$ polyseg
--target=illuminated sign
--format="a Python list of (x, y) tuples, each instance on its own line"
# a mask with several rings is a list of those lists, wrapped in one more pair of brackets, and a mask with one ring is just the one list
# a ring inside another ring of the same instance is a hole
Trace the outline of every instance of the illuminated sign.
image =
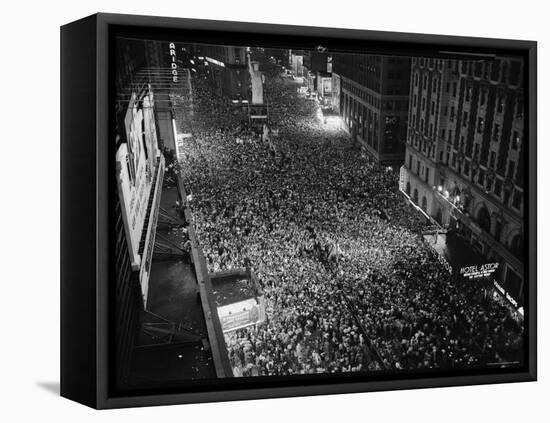
[[(156, 223), (156, 219), (153, 215), (146, 229), (145, 224), (150, 196), (157, 194), (159, 185), (162, 181), (163, 162), (158, 145), (155, 122), (153, 97), (151, 91), (139, 97), (133, 92), (129, 102), (124, 121), (126, 136), (126, 142), (121, 144), (116, 153), (116, 177), (121, 211), (132, 269), (140, 272), (140, 282), (145, 302), (147, 293), (148, 277), (150, 265), (150, 252), (148, 243), (154, 243), (154, 233), (151, 241), (151, 231)], [(140, 245), (143, 232), (147, 230), (144, 251), (140, 253)], [(152, 194), (154, 175), (157, 172), (154, 194)]]
[(334, 73), (332, 75), (331, 91), (332, 90), (331, 96), (332, 106), (334, 110), (339, 111), (340, 109), (340, 104), (341, 84), (340, 77), (338, 74)]
[(138, 251), (147, 211), (147, 203), (151, 189), (152, 171), (148, 162), (145, 150), (146, 145), (143, 141), (142, 125), (143, 119), (143, 108), (138, 108), (135, 93), (133, 93), (129, 103), (128, 109), (124, 121), (125, 125), (127, 142), (120, 145), (116, 154), (118, 190), (132, 267), (135, 271), (139, 268), (140, 262)]
[(323, 92), (323, 96), (327, 96), (331, 95), (332, 91), (332, 79), (330, 78), (323, 78), (322, 81)]
[(252, 91), (252, 97), (251, 102), (255, 105), (259, 105), (263, 104), (263, 76), (259, 69), (259, 62), (249, 62), (249, 68), (248, 66), (250, 76)]
[(405, 189), (405, 181), (406, 171), (405, 166), (401, 166), (400, 170), (399, 179), (399, 190), (403, 191), (404, 193)]
[(499, 266), (499, 263), (488, 263), (478, 266), (476, 265), (472, 266), (462, 267), (460, 270), (460, 274), (464, 277), (471, 279), (475, 279), (489, 276), (497, 270)]
[(178, 69), (176, 51), (175, 43), (171, 42), (169, 45), (169, 51), (171, 64), (172, 80), (174, 82), (178, 82)]
[(209, 57), (205, 57), (206, 61), (219, 66), (221, 67), (225, 67), (225, 64), (222, 62), (215, 59)]
[(151, 212), (145, 240), (140, 269), (139, 278), (144, 306), (146, 306), (148, 294), (148, 285), (152, 260), (156, 235), (156, 230), (160, 205), (160, 201), (162, 193), (162, 184), (164, 173), (164, 167), (165, 163), (163, 155), (160, 158), (153, 195)]
[(495, 280), (493, 282), (496, 289), (510, 302), (513, 306), (517, 308), (518, 306), (518, 302)]
[(182, 160), (184, 158), (185, 152), (185, 143), (190, 141), (188, 140), (192, 138), (192, 133), (179, 133), (177, 134), (176, 143), (176, 155), (178, 160)]
[(218, 314), (223, 332), (228, 332), (250, 326), (263, 322), (265, 319), (265, 305), (263, 295), (257, 299), (251, 298), (223, 306), (218, 307)]

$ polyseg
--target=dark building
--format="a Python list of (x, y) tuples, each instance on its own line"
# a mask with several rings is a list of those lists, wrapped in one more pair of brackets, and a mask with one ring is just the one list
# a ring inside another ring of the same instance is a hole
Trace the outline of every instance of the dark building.
[(316, 93), (317, 97), (325, 104), (330, 104), (332, 95), (332, 55), (323, 52), (313, 51), (305, 52), (303, 57), (304, 75), (306, 76), (308, 88), (311, 93)]
[(210, 78), (217, 94), (240, 102), (245, 101), (250, 101), (251, 94), (249, 73), (247, 67), (247, 47), (237, 46), (225, 46), (201, 44), (194, 44), (187, 47), (194, 57), (195, 64), (207, 67), (206, 72)]
[(402, 169), (401, 188), (434, 222), (461, 234), (484, 259), (501, 263), (498, 281), (520, 304), (523, 290), (523, 271), (524, 155), (523, 130), (524, 126), (523, 63), (520, 59), (499, 57), (493, 61), (465, 61), (412, 58), (411, 94), (405, 165)]
[(288, 50), (277, 48), (265, 48), (264, 51), (265, 56), (268, 57), (272, 58), (274, 62), (282, 66), (287, 67), (288, 67), (289, 63), (289, 59)]
[(409, 96), (410, 58), (367, 55), (338, 54), (333, 56), (332, 70), (333, 74), (332, 88), (333, 106), (338, 109), (342, 117), (344, 126), (348, 129), (353, 139), (361, 143), (367, 153), (373, 157), (379, 164), (402, 164), (404, 158), (405, 142), (407, 127)]

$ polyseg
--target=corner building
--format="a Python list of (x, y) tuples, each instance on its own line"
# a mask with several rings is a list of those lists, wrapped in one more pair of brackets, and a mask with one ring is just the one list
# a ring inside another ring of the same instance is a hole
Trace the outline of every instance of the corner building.
[(388, 56), (339, 54), (333, 56), (333, 76), (332, 89), (333, 103), (339, 110), (345, 129), (349, 131), (353, 140), (359, 142), (367, 153), (382, 165), (401, 165), (404, 159), (405, 143), (407, 128), (409, 98), (410, 58)]
[(410, 90), (410, 100), (405, 163), (401, 170), (400, 189), (436, 223), (459, 234), (485, 259), (501, 263), (497, 282), (521, 305), (523, 293), (524, 263), (523, 253), (524, 171), (525, 146), (523, 140), (524, 116), (523, 83), (523, 62), (520, 58), (498, 57), (494, 60), (468, 61), (416, 58), (412, 59)]

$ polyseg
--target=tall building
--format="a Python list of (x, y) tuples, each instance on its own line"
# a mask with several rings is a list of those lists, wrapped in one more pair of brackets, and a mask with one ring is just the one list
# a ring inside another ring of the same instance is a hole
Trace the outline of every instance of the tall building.
[(288, 60), (290, 69), (293, 73), (294, 76), (300, 78), (304, 76), (304, 55), (307, 53), (303, 50), (288, 50)]
[(304, 73), (308, 87), (311, 93), (316, 93), (323, 104), (331, 102), (332, 90), (332, 55), (323, 52), (313, 51), (308, 51), (304, 53), (303, 60), (303, 65), (305, 69)]
[(189, 50), (198, 58), (197, 60), (207, 66), (209, 75), (217, 94), (239, 102), (243, 101), (246, 102), (250, 101), (251, 93), (250, 82), (247, 65), (247, 47), (239, 46), (225, 46), (202, 44), (194, 44), (189, 46)]
[(332, 104), (339, 109), (345, 128), (348, 129), (353, 139), (361, 143), (367, 153), (373, 157), (379, 164), (403, 164), (407, 126), (409, 98), (410, 58), (401, 57), (388, 57), (384, 56), (340, 54), (333, 56)]
[(523, 86), (523, 63), (521, 59), (499, 57), (494, 60), (480, 61), (468, 61), (416, 58), (412, 59), (409, 113), (405, 163), (401, 175), (401, 189), (435, 222), (458, 233), (485, 259), (501, 263), (498, 282), (518, 303), (522, 303), (523, 275), (524, 151), (523, 137), (524, 119)]

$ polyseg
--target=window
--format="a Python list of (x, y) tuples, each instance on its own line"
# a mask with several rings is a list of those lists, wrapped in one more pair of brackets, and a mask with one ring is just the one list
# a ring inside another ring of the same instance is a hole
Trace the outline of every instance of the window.
[(521, 66), (519, 62), (515, 61), (511, 63), (510, 72), (510, 84), (514, 85), (518, 85), (520, 78)]
[(497, 112), (502, 114), (504, 106), (504, 101), (502, 96), (499, 96), (497, 102)]
[(495, 229), (494, 238), (498, 241), (499, 241), (501, 236), (502, 230), (502, 223), (498, 220), (497, 219), (495, 225)]
[(485, 105), (487, 98), (487, 91), (486, 89), (482, 89), (481, 91), (480, 100), (480, 105)]
[(494, 186), (494, 192), (497, 197), (500, 197), (502, 190), (502, 181), (498, 179), (496, 179)]
[(452, 96), (455, 97), (457, 96), (457, 84), (455, 81), (453, 84), (453, 91)]
[(413, 107), (416, 107), (417, 103), (417, 97), (416, 93), (413, 97)]
[(506, 189), (505, 191), (504, 189), (504, 193), (503, 204), (507, 206), (509, 202), (510, 196), (510, 190)]
[(441, 139), (445, 140), (443, 139), (445, 139), (446, 131), (447, 130), (443, 129), (441, 131)]
[(515, 191), (514, 194), (512, 201), (512, 207), (518, 210), (520, 209), (521, 205), (522, 197), (522, 193), (518, 191)]
[(492, 188), (493, 181), (489, 178), (486, 178), (485, 183), (485, 188), (488, 193)]
[(429, 183), (429, 178), (430, 170), (431, 169), (427, 168), (425, 170), (425, 182), (428, 183)]
[(513, 131), (512, 144), (512, 149), (517, 150), (519, 146), (520, 142), (520, 137), (517, 131)]
[(433, 100), (431, 103), (431, 115), (434, 115), (435, 113), (435, 103)]
[(485, 175), (485, 171), (481, 169), (479, 169), (478, 176), (478, 183), (480, 186), (484, 186)]
[(496, 157), (496, 153), (493, 151), (491, 151), (490, 156), (489, 166), (490, 168), (494, 168)]
[(515, 169), (515, 162), (511, 160), (510, 160), (508, 164), (508, 168), (507, 175), (508, 178), (513, 178)]
[(493, 132), (493, 139), (498, 141), (500, 132), (500, 127), (498, 123), (497, 125), (495, 122)]
[(465, 101), (469, 102), (471, 99), (472, 91), (472, 87), (467, 87), (465, 97)]
[(419, 79), (419, 75), (417, 71), (415, 74), (414, 82), (415, 80), (414, 85), (417, 86), (418, 86)]
[(463, 172), (465, 176), (469, 176), (470, 170), (470, 163), (469, 161), (465, 161), (464, 164)]
[(447, 82), (446, 85), (446, 93), (449, 93), (450, 91), (450, 82)]
[(477, 133), (480, 133), (480, 135), (483, 131), (484, 125), (484, 119), (481, 117), (478, 118), (477, 129)]
[(426, 99), (424, 98), (422, 98), (421, 106), (421, 110), (424, 111), (425, 111), (426, 101)]
[(409, 169), (412, 169), (412, 156), (413, 155), (409, 154)]
[(455, 117), (455, 110), (454, 106), (451, 106), (450, 115), (450, 121), (454, 121)]
[(462, 121), (463, 127), (466, 127), (468, 123), (468, 112), (466, 111), (464, 112), (463, 113), (463, 123)]

